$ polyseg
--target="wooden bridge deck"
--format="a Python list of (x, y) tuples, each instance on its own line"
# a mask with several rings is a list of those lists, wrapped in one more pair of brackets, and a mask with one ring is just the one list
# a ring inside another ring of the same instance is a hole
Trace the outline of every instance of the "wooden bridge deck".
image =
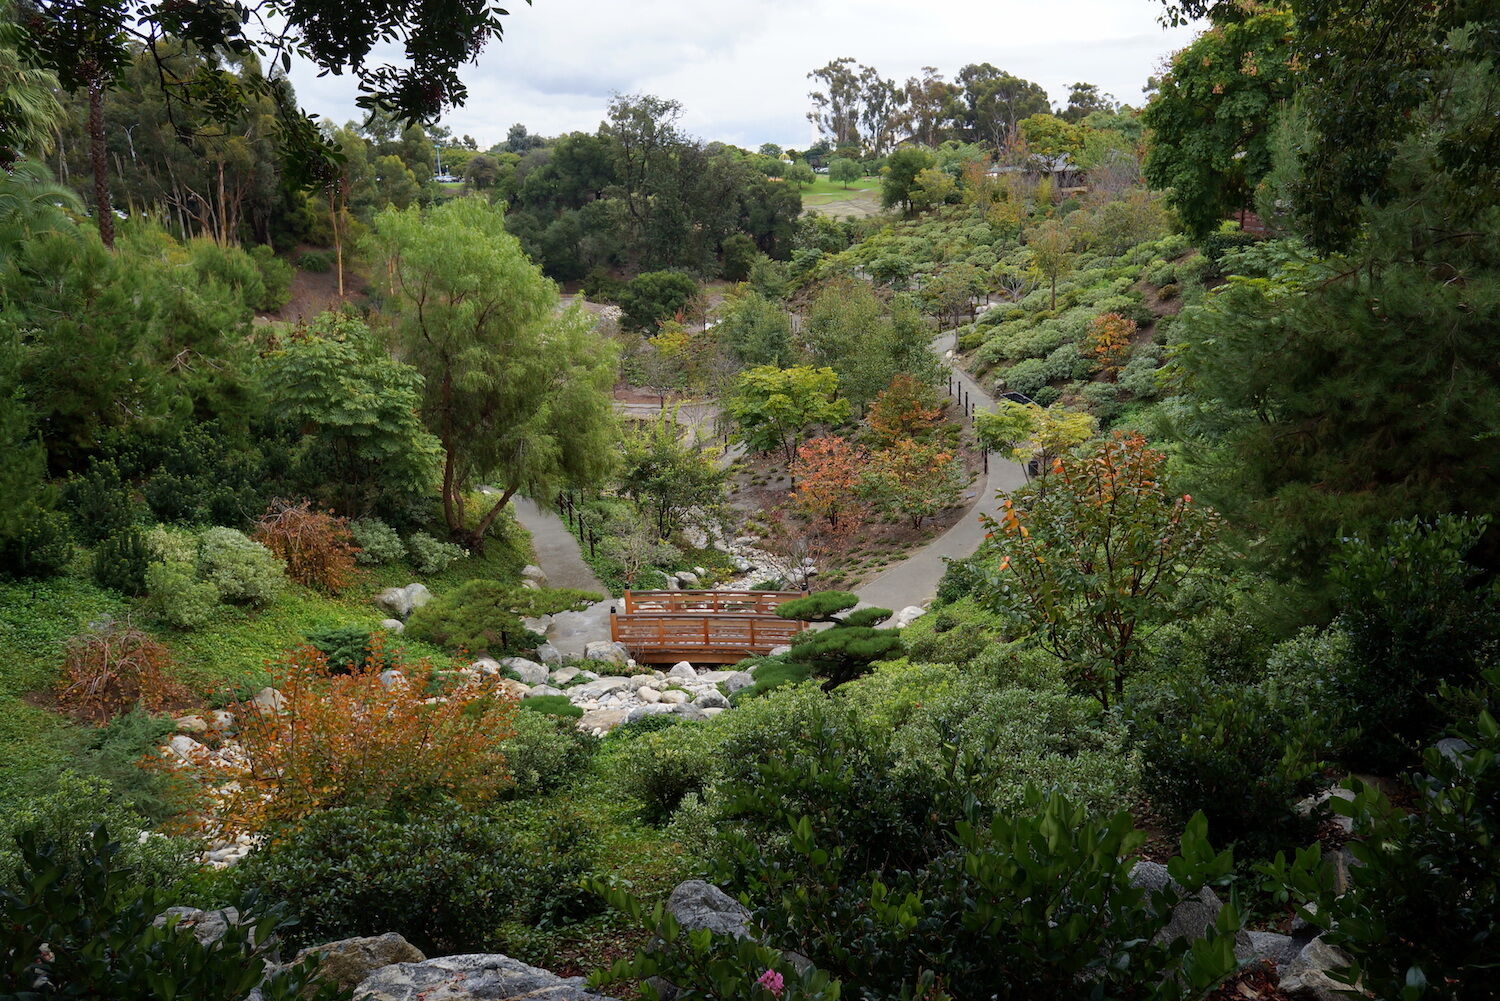
[(692, 591), (664, 591), (660, 592), (626, 592), (623, 599), (624, 611), (611, 615), (611, 639), (624, 644), (635, 658), (644, 663), (670, 663), (683, 660), (699, 663), (731, 664), (749, 656), (764, 655), (777, 646), (786, 644), (805, 626), (799, 621), (780, 618), (773, 613), (774, 607), (804, 594), (800, 592)]

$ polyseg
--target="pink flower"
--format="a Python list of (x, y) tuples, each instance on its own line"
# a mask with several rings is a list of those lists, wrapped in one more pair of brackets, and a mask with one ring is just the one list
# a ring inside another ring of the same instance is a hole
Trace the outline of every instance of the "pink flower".
[(778, 999), (782, 996), (784, 989), (784, 978), (780, 973), (768, 968), (755, 982), (764, 987)]

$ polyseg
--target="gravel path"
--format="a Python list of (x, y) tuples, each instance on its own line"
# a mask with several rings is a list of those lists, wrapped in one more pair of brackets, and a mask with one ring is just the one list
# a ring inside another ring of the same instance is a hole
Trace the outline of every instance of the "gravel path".
[[(984, 539), (985, 531), (979, 517), (982, 513), (994, 515), (999, 507), (996, 495), (1018, 488), (1026, 482), (1022, 465), (991, 454), (988, 476), (972, 485), (967, 493), (972, 506), (958, 522), (942, 535), (859, 587), (856, 592), (863, 603), (898, 610), (909, 605), (921, 605), (931, 599), (946, 568), (945, 558), (968, 556), (976, 550)], [(955, 365), (954, 374), (974, 402), (975, 409), (992, 407), (995, 401), (965, 372)], [(956, 333), (949, 332), (934, 339), (932, 349), (944, 356), (955, 347)]]

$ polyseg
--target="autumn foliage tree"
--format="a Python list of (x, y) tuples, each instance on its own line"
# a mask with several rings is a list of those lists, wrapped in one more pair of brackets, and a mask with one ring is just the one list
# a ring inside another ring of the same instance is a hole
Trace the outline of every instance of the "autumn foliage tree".
[(895, 376), (888, 386), (872, 402), (866, 416), (866, 422), (870, 438), (877, 447), (885, 447), (900, 439), (923, 440), (931, 435), (939, 425), (945, 405), (936, 388), (905, 373)]
[(1094, 359), (1097, 370), (1110, 382), (1116, 381), (1127, 360), (1131, 343), (1137, 328), (1135, 321), (1118, 313), (1103, 313), (1091, 322), (1081, 346), (1082, 354)]
[(381, 666), (389, 667), (392, 657), (376, 645), (365, 665), (350, 673), (330, 676), (325, 655), (310, 646), (296, 648), (271, 669), (273, 684), (286, 700), (279, 710), (246, 703), (237, 707), (237, 750), (229, 754), (207, 753), (191, 764), (205, 791), (206, 807), (200, 818), (203, 829), (216, 835), (253, 834), (296, 823), (316, 811), (347, 805), (403, 806), (443, 796), (468, 805), (488, 801), (503, 791), (509, 778), (500, 744), (511, 735), (516, 699), (499, 687), (501, 680), (475, 676), (430, 699), (431, 663), (395, 661), (398, 674), (382, 677)]
[(1049, 489), (1023, 491), (1004, 499), (1000, 518), (986, 520), (991, 531), (983, 551), (997, 558), (988, 580), (991, 604), (1030, 624), (1038, 640), (1064, 663), (1072, 685), (1107, 707), (1123, 695), (1125, 680), (1137, 661), (1144, 638), (1179, 613), (1171, 601), (1190, 577), (1205, 571), (1220, 523), (1214, 512), (1194, 503), (1192, 496), (1174, 494), (1163, 481), (1164, 453), (1150, 449), (1140, 435), (1119, 432), (1079, 454), (1057, 457)]
[(812, 521), (825, 523), (829, 529), (837, 530), (841, 523), (862, 521), (866, 509), (859, 496), (862, 472), (865, 461), (864, 453), (840, 436), (822, 436), (808, 441), (799, 446), (792, 468), (794, 487), (791, 498), (794, 508)]
[(953, 450), (936, 443), (902, 439), (871, 456), (864, 481), (866, 490), (883, 510), (908, 518), (913, 528), (919, 528), (925, 519), (956, 503), (964, 484), (962, 466)]

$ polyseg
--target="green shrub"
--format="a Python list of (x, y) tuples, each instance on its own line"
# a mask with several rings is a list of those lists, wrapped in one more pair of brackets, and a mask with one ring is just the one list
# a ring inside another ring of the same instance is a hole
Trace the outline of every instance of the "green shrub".
[(598, 595), (563, 589), (529, 589), (495, 580), (471, 579), (414, 611), (407, 622), (404, 634), (452, 650), (463, 649), (473, 653), (487, 652), (496, 656), (518, 653), (536, 647), (543, 638), (527, 629), (522, 619), (569, 610), (578, 610), (597, 600)]
[(633, 741), (628, 755), (619, 764), (621, 785), (642, 803), (644, 816), (651, 822), (660, 823), (668, 819), (687, 795), (703, 791), (713, 771), (715, 744), (706, 726), (674, 726), (668, 729), (646, 734)]
[(1035, 402), (1042, 406), (1050, 406), (1055, 403), (1061, 398), (1062, 392), (1056, 387), (1048, 385), (1044, 385), (1034, 391), (1034, 393), (1030, 394)]
[(277, 257), (271, 246), (257, 245), (248, 252), (259, 270), (263, 286), (263, 292), (259, 300), (251, 304), (255, 310), (266, 312), (278, 310), (290, 301), (294, 270), (291, 264)]
[(12, 516), (10, 529), (0, 540), (0, 574), (17, 578), (44, 579), (61, 573), (72, 560), (74, 549), (68, 516), (29, 500)]
[(73, 520), (75, 534), (86, 543), (97, 543), (134, 525), (136, 520), (134, 500), (115, 463), (108, 460), (93, 459), (86, 474), (72, 476), (63, 492), (63, 501)]
[(213, 584), (199, 579), (191, 566), (186, 564), (153, 562), (147, 567), (144, 580), (148, 597), (147, 606), (162, 621), (175, 628), (189, 630), (204, 626), (216, 616), (219, 603), (219, 592)]
[(334, 256), (331, 251), (323, 250), (309, 250), (303, 252), (297, 259), (297, 266), (303, 270), (315, 273), (326, 273), (333, 268), (335, 261)]
[(1217, 840), (1235, 844), (1242, 858), (1265, 858), (1282, 848), (1307, 842), (1315, 833), (1311, 821), (1294, 813), (1292, 803), (1313, 790), (1318, 770), (1312, 734), (1303, 722), (1278, 712), (1264, 693), (1255, 688), (1226, 689), (1212, 684), (1181, 683), (1160, 703), (1141, 708), (1132, 715), (1144, 766), (1143, 786), (1154, 807), (1178, 822), (1201, 810)]
[(134, 459), (146, 478), (142, 488), (148, 505), (156, 519), (174, 524), (239, 526), (247, 524), (265, 509), (268, 484), (272, 481), (268, 460), (261, 450), (274, 451), (275, 441), (261, 437), (253, 447), (224, 432), (215, 422), (193, 422), (170, 435), (165, 441), (153, 443)]
[(179, 565), (196, 566), (198, 547), (198, 536), (195, 531), (163, 525), (154, 525), (145, 534), (148, 552), (152, 561)]
[(1500, 585), (1481, 581), (1482, 570), (1465, 558), (1486, 531), (1487, 519), (1441, 517), (1427, 524), (1417, 519), (1391, 524), (1382, 543), (1356, 536), (1345, 540), (1332, 573), (1337, 590), (1338, 624), (1349, 636), (1349, 653), (1333, 680), (1334, 704), (1359, 731), (1349, 751), (1354, 763), (1390, 774), (1412, 761), (1416, 749), (1440, 733), (1444, 720), (1434, 698), (1443, 684), (1469, 688), (1478, 680), (1481, 670), (1500, 659)]
[(199, 573), (204, 580), (213, 585), (223, 601), (260, 607), (270, 604), (283, 590), (286, 582), (283, 565), (269, 549), (232, 528), (209, 528), (199, 538)]
[(360, 518), (349, 522), (349, 528), (360, 551), (356, 555), (356, 562), (366, 565), (379, 565), (397, 562), (406, 557), (406, 549), (396, 531), (378, 518)]
[(683, 722), (683, 717), (673, 714), (657, 714), (645, 716), (620, 725), (610, 732), (606, 739), (613, 741), (629, 740), (674, 727)]
[(417, 532), (408, 537), (406, 547), (412, 564), (419, 574), (432, 575), (440, 573), (456, 560), (468, 555), (463, 548), (455, 544), (441, 542), (427, 533)]
[[(0, 887), (13, 887), (23, 864), (16, 837), (26, 832), (53, 844), (58, 854), (70, 863), (88, 860), (96, 827), (102, 825), (110, 836), (121, 842), (118, 862), (131, 868), (140, 882), (163, 889), (178, 888), (195, 871), (194, 846), (189, 840), (155, 835), (142, 838), (140, 832), (151, 828), (150, 820), (135, 809), (113, 784), (104, 778), (63, 771), (50, 788), (8, 808), (0, 817)], [(137, 727), (146, 714), (135, 713), (123, 716), (100, 732)]]
[(151, 560), (151, 553), (144, 534), (133, 526), (120, 531), (101, 542), (94, 552), (92, 569), (95, 580), (103, 587), (107, 587), (127, 595), (136, 596), (146, 592), (145, 575)]
[(577, 719), (583, 716), (584, 710), (570, 701), (566, 695), (547, 695), (543, 696), (534, 696), (523, 699), (521, 703), (522, 708), (536, 714), (567, 719)]
[(1109, 425), (1123, 413), (1124, 405), (1121, 399), (1121, 388), (1118, 384), (1089, 382), (1082, 387), (1082, 395), (1085, 407), (1104, 425)]
[(1017, 392), (1035, 398), (1037, 392), (1047, 384), (1048, 376), (1046, 362), (1040, 359), (1033, 358), (1020, 361), (999, 373), (998, 382), (1003, 382), (1003, 390)]
[(370, 630), (357, 626), (332, 626), (311, 631), (307, 635), (307, 642), (327, 657), (327, 666), (330, 673), (346, 673), (367, 667), (377, 670), (383, 670), (396, 665), (396, 659), (380, 644), (372, 644), (372, 634)]
[[(514, 733), (503, 742), (505, 760), (512, 777), (511, 795), (523, 798), (542, 794), (559, 786), (579, 773), (586, 765), (597, 742), (596, 738), (582, 732), (571, 720), (543, 713), (524, 712), (516, 715), (513, 724)], [(535, 699), (523, 700), (523, 705)]]
[(309, 816), (302, 824), (251, 852), (233, 872), (239, 885), (287, 902), (298, 924), (288, 935), (290, 945), (298, 947), (351, 937), (397, 932), (429, 955), (484, 951), (494, 927), (507, 916), (516, 888), (516, 845), (505, 820), (467, 811), (447, 801), (438, 801), (423, 811), (400, 819), (363, 806), (335, 807)]
[[(189, 928), (155, 924), (155, 917), (178, 902), (167, 891), (144, 884), (138, 872), (122, 862), (122, 847), (97, 826), (84, 851), (42, 840), (30, 831), (18, 838), (22, 870), (0, 895), (0, 926), (8, 930), (0, 945), (0, 995), (17, 998), (50, 996), (116, 998), (183, 997), (206, 1001), (241, 1001), (255, 990), (265, 1001), (326, 1000), (351, 997), (350, 992), (318, 983), (314, 960), (284, 967), (272, 964), (281, 923), (279, 911), (261, 911), (255, 900), (248, 901), (237, 923), (230, 924), (218, 940), (203, 944)], [(39, 980), (49, 986), (43, 993), (34, 991)]]
[(1160, 363), (1162, 352), (1158, 345), (1150, 344), (1138, 347), (1120, 374), (1118, 381), (1119, 386), (1138, 399), (1153, 399), (1159, 395), (1156, 371)]
[(1500, 728), (1493, 713), (1500, 703), (1500, 671), (1489, 671), (1478, 701), (1488, 706), (1476, 712), (1477, 720), (1458, 731), (1458, 745), (1425, 751), (1423, 772), (1413, 777), (1409, 809), (1396, 808), (1379, 789), (1350, 779), (1354, 800), (1330, 799), (1333, 811), (1353, 819), (1355, 839), (1347, 844), (1348, 860), (1324, 858), (1318, 844), (1298, 853), (1290, 864), (1282, 855), (1261, 870), (1271, 883), (1299, 904), (1299, 916), (1324, 932), (1324, 940), (1346, 951), (1353, 961), (1347, 969), (1332, 971), (1334, 979), (1378, 998), (1480, 998), (1494, 994), (1495, 942), (1500, 939)]

